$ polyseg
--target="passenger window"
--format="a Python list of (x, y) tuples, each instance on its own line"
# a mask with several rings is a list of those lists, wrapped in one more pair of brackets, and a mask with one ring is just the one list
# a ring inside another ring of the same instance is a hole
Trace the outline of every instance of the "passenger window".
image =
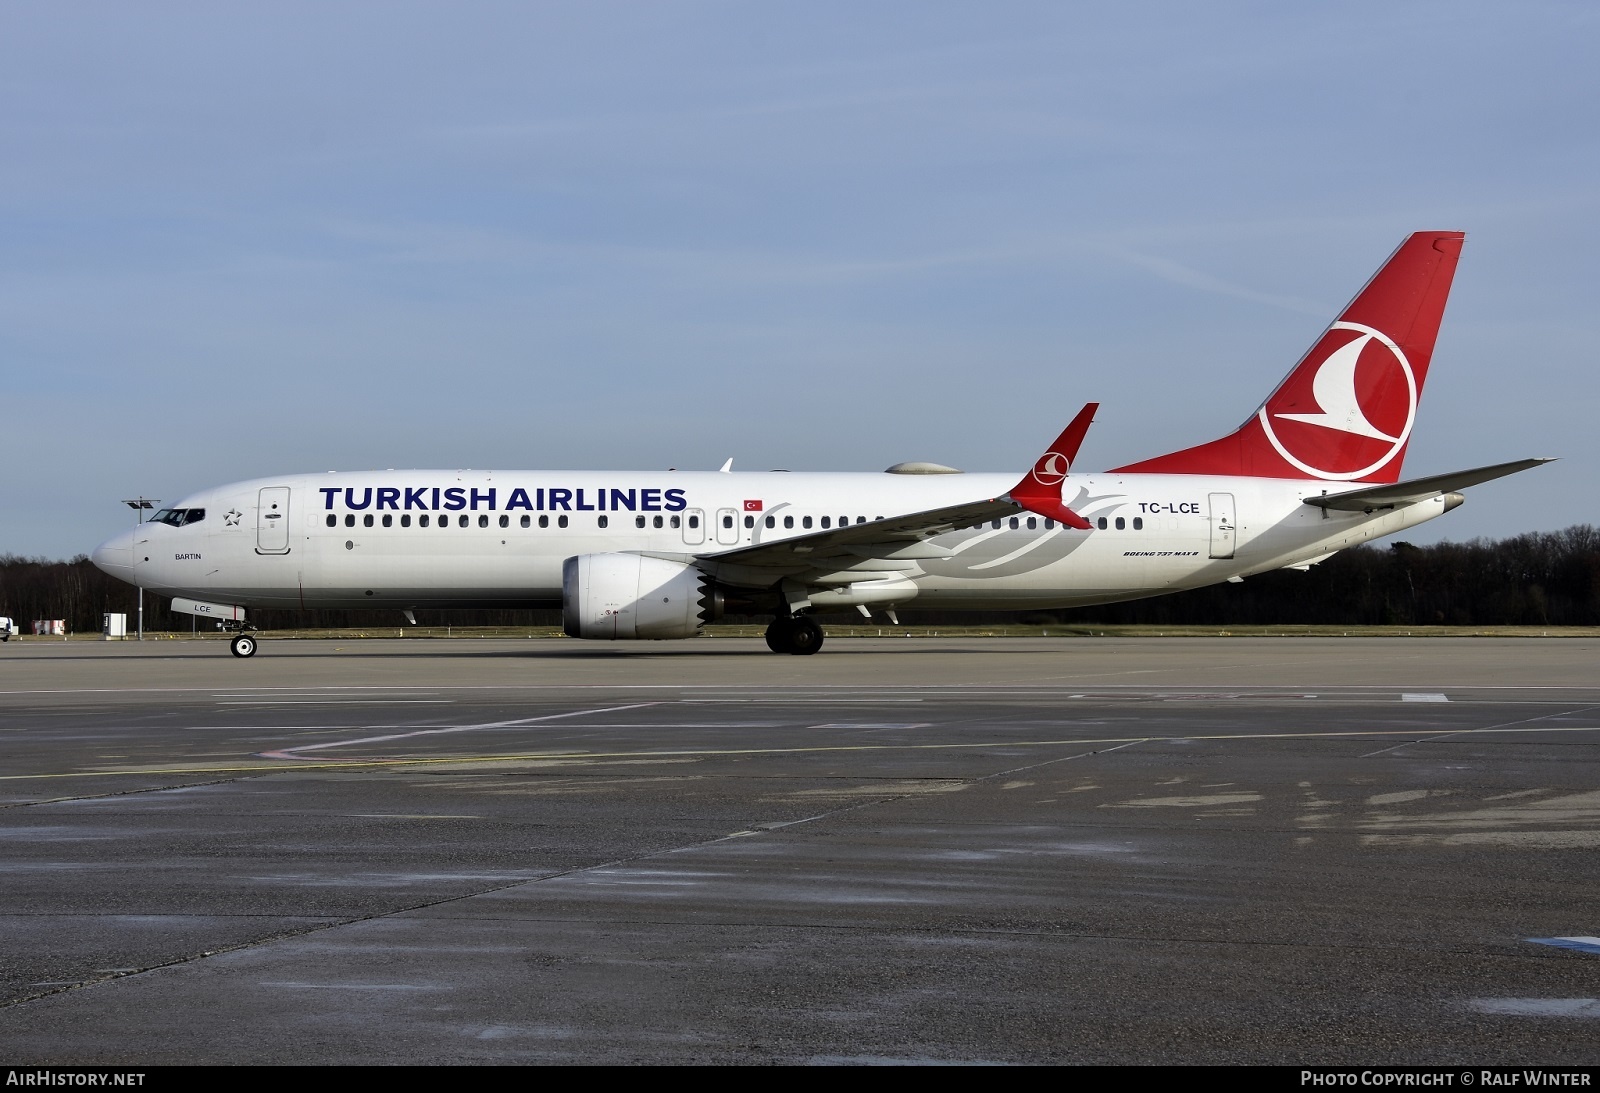
[(538, 519), (538, 526), (541, 528), (549, 528), (549, 519), (548, 515), (540, 515)]
[(795, 525), (793, 516), (784, 516), (784, 525), (785, 529), (793, 529)]
[(345, 518), (345, 527), (355, 527), (355, 518), (354, 514), (347, 514)]
[(776, 518), (770, 515), (765, 517), (764, 523), (766, 527), (770, 529), (775, 528), (776, 524)]
[(820, 525), (822, 529), (829, 529), (831, 525), (831, 518), (827, 516), (823, 516), (820, 520)]
[(430, 523), (430, 516), (425, 513), (418, 516), (418, 527), (428, 527)]
[(992, 529), (1000, 529), (1002, 525), (1002, 521), (998, 520), (993, 520), (991, 525)]
[(659, 515), (652, 517), (652, 524), (654, 528), (659, 528), (663, 527), (663, 518)]
[(673, 528), (680, 528), (680, 516), (674, 515), (669, 518), (669, 526)]
[(520, 517), (520, 526), (525, 529), (531, 527), (531, 517), (525, 514)]
[(410, 527), (412, 522), (411, 514), (403, 514), (400, 519), (400, 527)]
[(558, 517), (558, 527), (563, 528), (568, 527), (569, 519), (567, 515), (563, 514)]
[(478, 526), (481, 528), (485, 528), (489, 526), (489, 521), (488, 516), (485, 514), (478, 517)]
[(393, 516), (389, 514), (385, 514), (382, 518), (382, 527), (393, 527)]
[[(640, 515), (635, 517), (635, 526), (638, 528), (642, 528), (646, 527), (646, 516)], [(731, 518), (725, 518), (727, 526), (731, 526)]]
[(505, 528), (509, 527), (510, 520), (508, 515), (501, 515), (499, 518), (499, 525), (501, 528)]
[(743, 520), (745, 529), (751, 529), (755, 527), (755, 518), (751, 515), (746, 515)]
[(331, 527), (337, 527), (337, 516), (331, 513), (326, 516), (326, 526)]
[(1143, 530), (1143, 521), (1141, 517), (1134, 517), (1132, 521), (1133, 530)]
[(1044, 523), (1045, 530), (1053, 530), (1056, 526), (1054, 520), (1047, 517)]
[(1099, 517), (1097, 521), (1097, 527), (1101, 530), (1105, 530), (1108, 525), (1107, 519), (1104, 517)]
[(1027, 528), (1034, 531), (1037, 527), (1037, 520), (1034, 516), (1027, 518)]
[(866, 522), (866, 518), (863, 516), (858, 516), (855, 521), (856, 524), (863, 524)]
[(460, 527), (465, 528), (469, 526), (469, 517), (465, 514), (461, 514), (458, 519), (458, 523)]
[(1018, 517), (1013, 517), (1009, 519), (1009, 528), (1016, 531), (1020, 526)]
[(1119, 516), (1115, 520), (1115, 528), (1118, 530), (1124, 530), (1126, 526), (1124, 518)]
[(812, 517), (808, 516), (802, 517), (802, 527), (809, 530), (813, 525)]
[(604, 515), (600, 515), (597, 519), (598, 527), (603, 529), (608, 527), (608, 516)]
[(374, 523), (374, 517), (370, 514), (365, 514), (362, 522), (364, 527), (372, 527)]

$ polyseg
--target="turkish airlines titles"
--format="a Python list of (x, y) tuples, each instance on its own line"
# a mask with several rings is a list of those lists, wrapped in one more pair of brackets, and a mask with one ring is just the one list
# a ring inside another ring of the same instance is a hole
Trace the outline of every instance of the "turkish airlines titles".
[[(519, 487), (511, 490), (505, 501), (504, 511), (682, 511), (688, 507), (684, 489), (601, 489), (542, 487), (530, 491)], [(343, 493), (343, 507), (352, 510), (436, 511), (479, 510), (497, 511), (497, 488), (439, 487), (320, 487), (328, 512), (337, 508)]]

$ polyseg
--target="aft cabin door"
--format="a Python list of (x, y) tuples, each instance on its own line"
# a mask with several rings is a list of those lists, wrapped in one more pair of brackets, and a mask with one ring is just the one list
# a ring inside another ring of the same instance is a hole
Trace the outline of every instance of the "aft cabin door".
[(289, 552), (289, 509), (290, 487), (269, 487), (259, 490), (258, 511), (258, 539), (257, 554), (285, 554)]
[(1236, 513), (1234, 497), (1228, 493), (1210, 493), (1209, 498), (1211, 531), (1209, 557), (1213, 559), (1230, 559), (1234, 557), (1236, 536)]

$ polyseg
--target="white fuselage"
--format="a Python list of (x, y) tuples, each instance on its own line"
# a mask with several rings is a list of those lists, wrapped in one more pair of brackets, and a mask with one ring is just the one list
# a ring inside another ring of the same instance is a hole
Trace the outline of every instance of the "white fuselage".
[[(186, 497), (177, 507), (204, 510), (204, 517), (180, 527), (148, 522), (105, 543), (93, 555), (100, 568), (159, 594), (264, 608), (556, 607), (561, 605), (563, 560), (578, 555), (626, 551), (687, 560), (832, 527), (1003, 496), (1018, 477), (987, 474), (392, 471), (289, 476), (225, 485)], [(1102, 473), (1073, 475), (1065, 482), (1064, 502), (1096, 526), (1076, 531), (1030, 514), (938, 535), (928, 542), (949, 556), (901, 562), (893, 606), (981, 609), (1056, 608), (1124, 600), (1190, 588), (1309, 561), (1434, 518), (1450, 505), (1444, 497), (1374, 513), (1327, 511), (1301, 502), (1326, 490), (1316, 482), (1260, 478)], [(845, 592), (816, 598), (816, 606), (849, 606), (848, 585)]]

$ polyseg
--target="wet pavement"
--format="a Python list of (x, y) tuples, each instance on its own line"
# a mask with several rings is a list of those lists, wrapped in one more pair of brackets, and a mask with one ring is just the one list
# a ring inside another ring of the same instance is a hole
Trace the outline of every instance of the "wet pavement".
[(0, 1053), (8, 1063), (947, 1062), (1597, 1063), (1600, 953), (1529, 940), (1600, 935), (1600, 683), (1595, 639), (883, 639), (833, 640), (818, 657), (775, 657), (756, 639), (601, 645), (555, 640), (266, 641), (256, 659), (237, 662), (219, 642), (9, 643), (0, 662)]

